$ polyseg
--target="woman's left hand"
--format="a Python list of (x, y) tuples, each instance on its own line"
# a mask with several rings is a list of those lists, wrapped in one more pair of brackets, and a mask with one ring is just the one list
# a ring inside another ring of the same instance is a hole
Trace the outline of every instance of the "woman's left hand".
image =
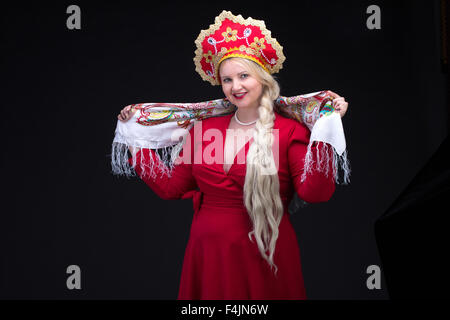
[(341, 118), (344, 116), (348, 108), (348, 102), (346, 102), (344, 97), (342, 97), (335, 93), (329, 90), (328, 91), (334, 99), (332, 104), (336, 111), (340, 113)]

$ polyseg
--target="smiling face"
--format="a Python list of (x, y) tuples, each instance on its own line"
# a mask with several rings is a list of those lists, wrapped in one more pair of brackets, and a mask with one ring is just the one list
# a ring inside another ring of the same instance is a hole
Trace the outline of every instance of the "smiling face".
[(219, 73), (222, 89), (227, 99), (233, 104), (239, 108), (253, 108), (257, 109), (259, 107), (263, 89), (261, 82), (253, 75), (252, 76), (247, 68), (236, 59), (230, 58), (222, 62), (220, 66)]

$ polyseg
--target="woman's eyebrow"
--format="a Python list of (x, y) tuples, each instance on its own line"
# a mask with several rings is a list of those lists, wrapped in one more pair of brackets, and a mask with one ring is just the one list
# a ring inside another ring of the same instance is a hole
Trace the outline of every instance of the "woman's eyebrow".
[[(245, 70), (240, 72), (236, 73), (239, 75), (240, 75), (244, 73), (249, 73)], [(232, 77), (228, 75), (224, 75), (220, 77), (223, 79), (223, 78)]]

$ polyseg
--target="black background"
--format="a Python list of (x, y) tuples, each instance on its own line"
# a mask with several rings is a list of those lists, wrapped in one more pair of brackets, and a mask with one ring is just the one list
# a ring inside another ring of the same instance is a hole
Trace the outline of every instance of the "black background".
[[(191, 200), (162, 201), (140, 180), (114, 177), (110, 171), (111, 144), (119, 111), (128, 104), (143, 102), (192, 102), (222, 98), (221, 89), (201, 80), (194, 67), (195, 40), (201, 29), (206, 29), (223, 9), (262, 20), (284, 48), (287, 59), (277, 77), (281, 85), (281, 95), (291, 96), (328, 89), (338, 93), (349, 102), (349, 111), (343, 120), (352, 170), (351, 185), (338, 188), (330, 202), (306, 206), (291, 217), (299, 239), (306, 290), (309, 299), (389, 299), (383, 275), (381, 290), (368, 290), (366, 267), (376, 264), (382, 267), (374, 235), (374, 224), (432, 155), (447, 134), (446, 77), (441, 65), (439, 1), (317, 1), (287, 2), (109, 2), (65, 1), (4, 5), (1, 12), (1, 66), (2, 208), (0, 224), (0, 299), (176, 299), (183, 258), (193, 212)], [(68, 290), (66, 286), (66, 268), (73, 264), (80, 266), (82, 273), (82, 290)], [(68, 30), (66, 9), (71, 3), (81, 7), (81, 30)], [(381, 7), (381, 30), (368, 30), (366, 9), (371, 3)], [(427, 277), (418, 271), (418, 278)]]

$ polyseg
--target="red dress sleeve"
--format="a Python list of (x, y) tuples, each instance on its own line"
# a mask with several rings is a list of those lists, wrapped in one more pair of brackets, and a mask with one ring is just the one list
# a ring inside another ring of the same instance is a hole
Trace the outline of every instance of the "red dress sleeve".
[[(310, 136), (310, 131), (303, 125), (299, 123), (296, 123), (290, 133), (288, 140), (288, 158), (289, 168), (293, 181), (294, 187), (299, 197), (303, 200), (309, 203), (325, 202), (330, 199), (335, 190), (335, 185), (334, 176), (329, 172), (333, 172), (332, 167), (332, 156), (330, 155), (330, 160), (328, 164), (329, 168), (328, 173), (320, 172), (315, 168), (313, 168), (311, 173), (306, 174), (306, 179), (302, 182), (302, 175), (304, 171), (304, 163)], [(324, 145), (324, 143), (316, 144), (311, 145), (311, 150), (313, 158), (313, 163), (317, 164), (317, 153), (321, 154), (321, 149)], [(328, 151), (332, 152), (331, 146)]]
[[(170, 177), (166, 174), (162, 172), (161, 166), (165, 166), (163, 162), (158, 157), (155, 150), (143, 148), (135, 155), (137, 165), (134, 167), (135, 171), (146, 184), (161, 198), (167, 200), (176, 199), (180, 199), (188, 192), (197, 189), (197, 184), (192, 172), (193, 155), (190, 162), (187, 161), (181, 162), (173, 167)], [(187, 138), (182, 150), (180, 152), (178, 161), (182, 157), (189, 142), (190, 146), (189, 149), (193, 149), (193, 127), (192, 127)], [(151, 175), (149, 171), (150, 158), (153, 162), (153, 174)], [(132, 157), (128, 160), (131, 166), (133, 166), (133, 159)], [(143, 166), (138, 165), (142, 162)], [(192, 155), (194, 152), (188, 152)]]

